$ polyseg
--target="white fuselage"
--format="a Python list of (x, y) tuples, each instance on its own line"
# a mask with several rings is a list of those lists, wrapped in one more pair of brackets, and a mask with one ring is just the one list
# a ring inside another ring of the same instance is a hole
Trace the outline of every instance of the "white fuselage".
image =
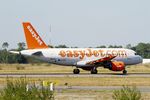
[(84, 67), (84, 61), (89, 61), (98, 59), (106, 57), (110, 55), (117, 56), (112, 60), (121, 61), (125, 63), (125, 65), (129, 65), (141, 63), (142, 62), (142, 58), (139, 56), (134, 54), (136, 53), (132, 50), (121, 48), (48, 48), (46, 49), (35, 49), (25, 50), (21, 51), (21, 54), (24, 55), (30, 56), (34, 56), (47, 62), (61, 65), (76, 66), (78, 62), (82, 62), (83, 60), (83, 64), (82, 64)]

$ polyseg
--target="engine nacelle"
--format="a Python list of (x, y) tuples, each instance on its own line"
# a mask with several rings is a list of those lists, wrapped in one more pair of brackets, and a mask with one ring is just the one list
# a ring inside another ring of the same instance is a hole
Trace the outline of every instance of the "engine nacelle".
[(112, 61), (112, 66), (111, 70), (114, 71), (121, 71), (125, 69), (125, 65), (124, 62), (118, 61), (114, 61), (113, 63)]

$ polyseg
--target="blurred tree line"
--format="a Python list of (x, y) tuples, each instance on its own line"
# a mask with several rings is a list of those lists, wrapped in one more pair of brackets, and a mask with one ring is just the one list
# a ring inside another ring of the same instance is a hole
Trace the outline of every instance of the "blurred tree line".
[[(0, 63), (11, 63), (9, 64), (14, 63), (27, 63), (27, 59), (22, 55), (18, 54), (13, 54), (8, 52), (8, 50), (7, 50), (9, 46), (8, 42), (4, 42), (2, 45), (2, 48), (4, 49), (0, 50)], [(24, 42), (20, 42), (19, 44), (18, 42), (18, 48), (13, 50), (20, 51), (25, 49), (25, 43)]]
[(134, 46), (132, 47), (129, 43), (127, 46), (128, 48), (134, 50), (137, 54), (142, 56), (144, 58), (150, 58), (150, 43), (140, 43), (136, 46)]
[[(134, 50), (137, 54), (138, 55), (142, 56), (144, 58), (150, 58), (150, 43), (139, 43), (135, 46), (133, 46), (130, 44), (126, 45), (126, 47), (123, 47), (125, 48)], [(115, 46), (111, 45), (107, 47), (103, 45), (104, 46), (99, 46), (96, 48), (124, 48), (122, 47), (124, 46), (120, 46), (114, 45)]]
[[(2, 45), (2, 50), (0, 50), (0, 63), (31, 63), (35, 61), (36, 62), (41, 62), (37, 60), (33, 60), (33, 58), (31, 57), (24, 57), (23, 55), (19, 54), (13, 54), (8, 52), (8, 48), (9, 46), (8, 42), (4, 42)], [(125, 48), (134, 50), (137, 54), (142, 56), (144, 58), (150, 58), (150, 43), (140, 43), (135, 46), (133, 46), (130, 44), (126, 45), (126, 47), (124, 47)], [(18, 48), (17, 49), (13, 49), (13, 51), (18, 51), (25, 50), (25, 46), (27, 45), (23, 42), (19, 42), (18, 44)], [(120, 46), (114, 45), (110, 45), (108, 46), (102, 45), (100, 46), (95, 47), (98, 48), (124, 48), (122, 47), (124, 46), (118, 45)], [(69, 48), (68, 46), (64, 45), (60, 45), (53, 47), (55, 46), (47, 45), (51, 48)], [(77, 47), (69, 47), (72, 48), (79, 48)], [(91, 48), (90, 46), (89, 48)]]

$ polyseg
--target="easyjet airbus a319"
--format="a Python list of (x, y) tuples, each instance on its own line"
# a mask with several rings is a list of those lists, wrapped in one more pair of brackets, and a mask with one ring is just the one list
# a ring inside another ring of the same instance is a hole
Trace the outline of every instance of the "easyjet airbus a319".
[[(141, 56), (137, 55), (136, 56), (136, 52), (132, 50), (121, 48), (48, 48), (48, 47), (41, 38), (33, 27), (29, 22), (24, 22), (23, 25), (25, 35), (28, 49), (20, 51), (19, 53), (26, 56), (32, 56), (44, 61), (55, 64), (69, 66), (74, 66), (75, 68), (73, 71), (74, 74), (79, 74), (80, 72), (79, 68), (83, 69), (84, 70), (91, 71), (91, 74), (96, 74), (98, 73), (97, 68), (99, 67), (103, 67), (113, 71), (121, 71), (124, 73), (122, 74), (127, 74), (126, 67), (128, 65), (132, 65), (142, 63), (143, 60)], [(17, 53), (19, 52), (11, 51), (13, 53)]]

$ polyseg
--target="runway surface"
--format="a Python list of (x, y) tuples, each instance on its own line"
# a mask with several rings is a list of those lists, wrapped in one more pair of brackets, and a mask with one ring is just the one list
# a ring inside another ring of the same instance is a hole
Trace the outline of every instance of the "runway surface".
[(79, 74), (65, 73), (49, 73), (51, 74), (45, 73), (3, 73), (5, 74), (1, 73), (0, 72), (0, 76), (1, 78), (10, 77), (30, 77), (28, 78), (33, 77), (40, 77), (38, 78), (43, 77), (150, 77), (150, 73), (130, 73), (126, 75), (124, 75), (116, 73), (106, 73), (92, 74), (87, 74), (89, 73), (83, 74)]
[[(109, 91), (118, 90), (124, 88), (121, 86), (55, 86), (54, 89), (55, 90), (59, 92), (61, 92), (63, 90), (85, 90), (90, 91), (88, 90), (99, 91)], [(150, 86), (137, 86), (137, 89), (141, 91), (142, 92), (150, 92)], [(6, 86), (7, 85), (0, 85), (0, 89), (4, 89)], [(38, 88), (40, 88), (39, 86)]]
[[(124, 88), (121, 86), (56, 86), (55, 89), (58, 90), (93, 90), (96, 91), (94, 90), (99, 91), (109, 91), (118, 90)], [(150, 86), (139, 86), (136, 88), (142, 92), (150, 92)]]

